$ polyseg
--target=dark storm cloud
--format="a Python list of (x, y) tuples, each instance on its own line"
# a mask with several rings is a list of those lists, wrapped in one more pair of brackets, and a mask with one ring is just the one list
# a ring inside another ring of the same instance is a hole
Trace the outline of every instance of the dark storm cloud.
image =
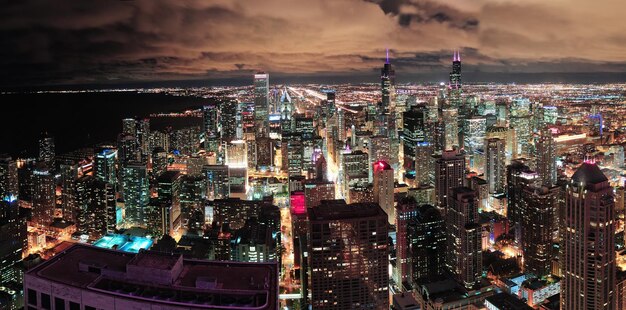
[(623, 32), (622, 13), (626, 4), (616, 0), (608, 0), (598, 3), (581, 0), (524, 1), (502, 0), (270, 0), (157, 0), (117, 1), (25, 0), (21, 1), (3, 1), (0, 19), (0, 86), (95, 82), (114, 80), (146, 80), (200, 78), (231, 78), (259, 70), (286, 75), (317, 75), (369, 72), (384, 60), (385, 48), (392, 48), (392, 61), (400, 72), (440, 71), (447, 72), (452, 50), (461, 50), (467, 70), (535, 72), (539, 70), (562, 71), (621, 71), (626, 58), (626, 36)]

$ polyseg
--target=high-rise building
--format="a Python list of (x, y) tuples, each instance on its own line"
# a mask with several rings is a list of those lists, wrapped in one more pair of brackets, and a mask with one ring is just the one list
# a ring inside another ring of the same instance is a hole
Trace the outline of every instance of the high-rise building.
[(145, 225), (144, 210), (149, 202), (149, 182), (146, 165), (142, 163), (131, 163), (122, 168), (122, 178), (123, 195), (125, 206), (126, 222), (132, 225)]
[(525, 188), (533, 185), (538, 178), (537, 174), (533, 171), (521, 160), (513, 160), (510, 165), (507, 166), (507, 201), (508, 203), (507, 216), (512, 224), (521, 223), (521, 220), (523, 212), (523, 198), (522, 194)]
[(240, 139), (237, 135), (237, 129), (240, 124), (241, 118), (241, 111), (239, 102), (235, 100), (227, 100), (219, 103), (219, 126), (221, 126), (221, 130), (220, 137), (222, 142), (227, 142)]
[(467, 289), (474, 287), (480, 280), (482, 276), (482, 227), (478, 223), (478, 201), (476, 192), (466, 187), (458, 187), (450, 190), (448, 200), (448, 211), (446, 215), (447, 237), (447, 251), (448, 255), (447, 260), (448, 268), (458, 281), (464, 285)]
[(46, 164), (50, 167), (52, 167), (54, 163), (55, 153), (55, 143), (54, 138), (49, 135), (46, 131), (42, 135), (39, 141), (39, 153), (38, 160)]
[(269, 126), (268, 122), (269, 112), (269, 74), (260, 72), (254, 75), (254, 108), (255, 130), (255, 137), (269, 137)]
[(407, 171), (411, 171), (415, 170), (416, 160), (416, 144), (426, 142), (425, 111), (425, 107), (421, 106), (419, 107), (414, 107), (408, 111), (403, 113), (403, 121), (404, 125), (401, 138), (403, 147), (404, 161), (404, 169)]
[(26, 218), (19, 215), (19, 205), (16, 199), (8, 196), (0, 200), (0, 284), (7, 284), (10, 282), (19, 283), (17, 276), (16, 268), (15, 264), (22, 260), (23, 253), (27, 253), (27, 229)]
[(453, 107), (449, 107), (442, 109), (442, 115), (443, 137), (444, 141), (443, 145), (444, 147), (444, 151), (454, 150), (459, 148), (459, 136), (458, 113), (458, 109)]
[(215, 103), (203, 106), (202, 113), (203, 111), (203, 125), (204, 147), (207, 152), (217, 153), (220, 142), (220, 135), (219, 131), (220, 123), (220, 114), (217, 105)]
[(551, 270), (553, 234), (556, 229), (555, 216), (558, 206), (559, 187), (534, 187), (528, 186), (523, 189), (523, 208), (521, 221), (522, 237), (522, 245), (524, 261), (524, 272), (533, 274), (538, 277), (542, 277), (550, 274)]
[(428, 142), (418, 142), (415, 147), (415, 166), (414, 164), (416, 186), (428, 186), (432, 184), (432, 180), (434, 176), (433, 165), (433, 149), (432, 145)]
[(33, 190), (32, 221), (38, 225), (46, 226), (53, 222), (54, 215), (54, 211), (56, 207), (56, 197), (54, 176), (46, 165), (41, 161), (32, 172), (33, 184)]
[(563, 276), (561, 282), (561, 309), (581, 310), (586, 309), (614, 309), (616, 301), (616, 279), (615, 224), (613, 190), (606, 177), (596, 164), (588, 163), (583, 163), (574, 174), (565, 190), (565, 197), (564, 216), (562, 224), (562, 265)]
[(5, 197), (9, 197), (8, 199), (10, 200), (14, 199), (10, 197), (16, 197), (19, 195), (18, 171), (17, 162), (10, 157), (10, 156), (6, 154), (2, 154), (0, 157), (0, 199), (4, 199)]
[(402, 283), (405, 282), (411, 283), (411, 258), (409, 244), (410, 238), (408, 228), (408, 223), (417, 218), (417, 213), (418, 205), (416, 201), (413, 197), (408, 196), (400, 200), (397, 205), (395, 210), (396, 242), (396, 273), (394, 277), (400, 288)]
[(437, 208), (428, 204), (424, 204), (417, 208), (415, 217), (408, 220), (406, 228), (409, 240), (410, 261), (410, 270), (412, 283), (428, 283), (440, 279), (446, 270), (446, 225), (443, 217)]
[(551, 186), (556, 184), (557, 179), (556, 156), (556, 143), (550, 130), (545, 126), (540, 132), (540, 134), (536, 143), (536, 169), (540, 179), (541, 184), (545, 186)]
[(324, 200), (331, 200), (335, 199), (335, 193), (336, 191), (334, 182), (330, 181), (311, 180), (307, 180), (304, 184), (304, 190), (306, 199), (305, 204), (307, 208), (313, 208), (318, 206)]
[(167, 171), (160, 176), (157, 180), (157, 193), (158, 197), (157, 200), (160, 205), (166, 205), (170, 207), (170, 213), (168, 224), (166, 228), (163, 232), (172, 236), (178, 231), (181, 225), (181, 208), (180, 203), (181, 183), (182, 179), (181, 174), (177, 171)]
[(294, 129), (294, 124), (292, 121), (292, 117), (295, 111), (295, 107), (291, 97), (286, 86), (285, 86), (281, 92), (280, 101), (280, 111), (281, 119), (281, 133), (291, 133)]
[(370, 142), (368, 154), (369, 154), (370, 167), (369, 174), (372, 181), (373, 173), (373, 164), (378, 161), (384, 161), (393, 166), (391, 151), (391, 142), (388, 137), (384, 136), (377, 135), (370, 138)]
[(310, 273), (311, 304), (314, 309), (389, 309), (389, 293), (388, 254), (387, 233), (388, 229), (387, 214), (376, 204), (346, 204), (341, 201), (329, 201), (317, 207), (309, 209), (308, 238), (308, 262)]
[(449, 90), (448, 101), (450, 101), (449, 105), (454, 107), (458, 109), (461, 108), (461, 89), (462, 85), (461, 76), (461, 71), (462, 67), (461, 62), (460, 52), (456, 51), (458, 52), (454, 52), (452, 66), (452, 70), (449, 75)]
[(486, 165), (485, 169), (486, 181), (488, 182), (489, 194), (501, 194), (505, 192), (506, 179), (505, 160), (506, 160), (505, 153), (505, 141), (501, 139), (493, 138), (486, 141), (486, 153), (485, 157)]
[(445, 151), (440, 155), (435, 156), (435, 193), (437, 206), (444, 216), (446, 215), (449, 191), (454, 188), (463, 186), (465, 178), (465, 160), (464, 156), (456, 151)]
[(117, 157), (117, 150), (112, 149), (104, 147), (106, 148), (98, 149), (94, 157), (94, 175), (97, 179), (114, 185), (117, 184), (117, 169), (116, 165)]
[(230, 194), (229, 177), (229, 167), (225, 165), (207, 165), (203, 167), (203, 172), (206, 177), (207, 183), (207, 189), (206, 191), (207, 199), (211, 200), (228, 198)]
[[(382, 98), (377, 109), (378, 115), (376, 132), (378, 135), (389, 136), (394, 134), (395, 128), (395, 118), (389, 115), (392, 109), (391, 105), (395, 103), (395, 71), (392, 67), (389, 61), (388, 54), (387, 55), (387, 60), (381, 70), (381, 86)], [(391, 128), (392, 123), (394, 128)]]
[(107, 233), (115, 232), (116, 216), (115, 192), (111, 184), (95, 178), (89, 174), (76, 179), (74, 192), (75, 198), (75, 203), (74, 216), (77, 232), (87, 235), (92, 240), (96, 240)]
[(392, 224), (395, 222), (394, 197), (394, 170), (386, 161), (378, 161), (373, 164), (373, 187), (374, 201), (378, 203), (387, 214), (389, 223)]

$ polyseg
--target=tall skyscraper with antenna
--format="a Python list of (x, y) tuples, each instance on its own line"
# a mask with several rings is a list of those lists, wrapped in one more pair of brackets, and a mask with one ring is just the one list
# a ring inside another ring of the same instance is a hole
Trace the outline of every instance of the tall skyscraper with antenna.
[(395, 99), (395, 71), (392, 67), (389, 60), (389, 51), (387, 48), (386, 55), (386, 61), (381, 71), (381, 87), (382, 97), (378, 107), (378, 117), (379, 119), (377, 129), (377, 134), (380, 135), (388, 136), (393, 133), (393, 129), (389, 127), (390, 113), (390, 107)]

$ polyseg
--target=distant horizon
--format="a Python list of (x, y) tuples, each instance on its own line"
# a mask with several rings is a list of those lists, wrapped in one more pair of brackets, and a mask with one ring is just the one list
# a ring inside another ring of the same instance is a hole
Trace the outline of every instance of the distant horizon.
[[(121, 81), (113, 80), (78, 83), (57, 83), (29, 86), (24, 85), (8, 86), (0, 86), (0, 91), (5, 92), (53, 91), (72, 90), (85, 90), (92, 89), (96, 90), (109, 89), (139, 88), (178, 87), (182, 88), (205, 87), (221, 87), (252, 86), (252, 73), (248, 74), (221, 78), (217, 77), (193, 77), (173, 79), (137, 80)], [(492, 83), (501, 84), (599, 84), (626, 83), (626, 72), (499, 72), (463, 71), (463, 84), (488, 84)], [(360, 73), (313, 74), (288, 74), (267, 72), (270, 76), (270, 85), (303, 84), (379, 84), (377, 73), (358, 72)], [(396, 72), (396, 84), (436, 84), (447, 81), (449, 72), (425, 73), (416, 73)]]

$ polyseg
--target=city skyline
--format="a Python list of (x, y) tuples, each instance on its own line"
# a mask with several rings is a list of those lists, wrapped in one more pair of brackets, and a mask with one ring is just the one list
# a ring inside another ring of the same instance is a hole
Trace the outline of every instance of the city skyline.
[(4, 87), (66, 85), (120, 85), (136, 82), (174, 81), (183, 86), (198, 80), (240, 83), (252, 72), (264, 70), (285, 78), (298, 78), (312, 81), (329, 80), (361, 82), (386, 58), (385, 50), (390, 48), (390, 58), (405, 81), (436, 81), (442, 79), (438, 72), (445, 68), (453, 51), (461, 50), (468, 81), (497, 82), (545, 81), (538, 74), (548, 73), (563, 81), (594, 81), (589, 72), (603, 77), (603, 81), (625, 81), (623, 73), (626, 66), (625, 38), (620, 27), (622, 3), (614, 0), (593, 4), (583, 0), (533, 1), (522, 3), (496, 0), (466, 1), (393, 0), (296, 1), (273, 0), (264, 2), (196, 1), (128, 1), (104, 5), (96, 2), (65, 2), (53, 5), (42, 1), (25, 1), (8, 5), (3, 12), (0, 29), (5, 35), (1, 48), (0, 68), (3, 73), (0, 85)]

